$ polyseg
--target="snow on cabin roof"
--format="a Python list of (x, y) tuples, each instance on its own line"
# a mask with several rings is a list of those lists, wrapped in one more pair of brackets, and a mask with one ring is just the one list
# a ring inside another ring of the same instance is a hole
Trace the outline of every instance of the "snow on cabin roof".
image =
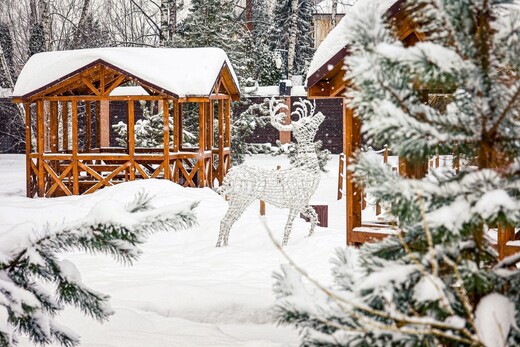
[(222, 68), (226, 63), (238, 90), (238, 79), (226, 54), (222, 49), (216, 48), (141, 48), (116, 47), (112, 48), (103, 48), (46, 52), (33, 55), (25, 65), (17, 80), (13, 95), (23, 97), (34, 93), (45, 87), (58, 82), (94, 62), (101, 61), (127, 73), (172, 95), (180, 97), (195, 96), (209, 96)]
[[(332, 12), (332, 0), (325, 0), (315, 5), (315, 14), (331, 14)], [(359, 0), (337, 0), (337, 8), (336, 13), (339, 14), (344, 14)]]
[[(244, 88), (244, 93), (246, 97), (275, 97), (280, 96), (280, 90), (279, 86), (259, 86), (257, 87), (248, 87)], [(306, 97), (307, 93), (304, 86), (293, 86), (291, 89), (291, 97)]]
[(149, 95), (149, 94), (145, 89), (140, 86), (122, 86), (114, 89), (110, 94), (110, 96), (140, 96)]
[(347, 34), (346, 30), (348, 22), (354, 17), (361, 6), (360, 5), (369, 1), (379, 3), (379, 9), (385, 11), (391, 8), (399, 0), (353, 0), (354, 4), (349, 7), (344, 16), (337, 25), (327, 36), (318, 48), (314, 55), (313, 59), (310, 64), (307, 76), (307, 82), (321, 68), (348, 45)]

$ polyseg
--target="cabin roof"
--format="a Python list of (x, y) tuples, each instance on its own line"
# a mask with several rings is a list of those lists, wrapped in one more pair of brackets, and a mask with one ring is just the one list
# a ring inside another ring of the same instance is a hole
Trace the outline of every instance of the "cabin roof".
[(355, 14), (357, 9), (363, 1), (375, 1), (379, 2), (382, 10), (388, 12), (391, 16), (398, 12), (404, 0), (357, 0), (351, 2), (353, 5), (348, 8), (345, 15), (338, 24), (327, 36), (318, 48), (309, 67), (307, 78), (307, 87), (310, 88), (320, 81), (324, 77), (348, 55), (348, 43), (346, 28), (348, 23)]
[(234, 94), (239, 94), (238, 79), (226, 54), (222, 49), (216, 48), (143, 48), (115, 47), (62, 51), (45, 52), (33, 55), (25, 65), (20, 74), (16, 83), (13, 95), (19, 98), (27, 98), (69, 78), (96, 64), (103, 64), (132, 77), (137, 81), (153, 87), (177, 98), (188, 97), (210, 97), (221, 73), (231, 76)]

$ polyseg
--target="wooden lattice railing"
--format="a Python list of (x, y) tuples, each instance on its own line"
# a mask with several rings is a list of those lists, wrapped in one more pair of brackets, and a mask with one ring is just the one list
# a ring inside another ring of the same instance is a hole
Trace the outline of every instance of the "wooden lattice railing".
[(88, 194), (107, 186), (138, 179), (145, 179), (156, 178), (172, 180), (186, 187), (213, 187), (214, 183), (219, 184), (217, 172), (227, 172), (229, 166), (230, 148), (224, 148), (224, 161), (214, 166), (212, 151), (208, 151), (201, 153), (195, 148), (180, 152), (170, 152), (169, 157), (165, 158), (163, 153), (149, 149), (141, 149), (132, 155), (127, 154), (115, 149), (105, 149), (75, 155), (66, 153), (29, 154), (28, 185), (30, 198), (38, 195), (49, 197), (68, 195)]

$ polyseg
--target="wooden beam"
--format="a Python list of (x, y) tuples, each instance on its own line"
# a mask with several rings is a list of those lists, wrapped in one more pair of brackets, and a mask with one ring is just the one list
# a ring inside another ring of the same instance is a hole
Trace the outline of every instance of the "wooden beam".
[(79, 181), (78, 158), (78, 109), (76, 100), (72, 100), (71, 104), (72, 114), (72, 125), (71, 129), (72, 135), (72, 169), (73, 173), (72, 177), (73, 181), (73, 195), (79, 195)]
[(224, 106), (225, 100), (219, 100), (218, 103), (218, 158), (219, 162), (218, 173), (218, 177), (219, 185), (222, 185), (223, 179), (225, 175), (224, 150), (224, 125), (225, 119), (224, 110)]
[(85, 112), (86, 132), (86, 139), (85, 143), (86, 151), (90, 151), (92, 147), (92, 125), (91, 102), (86, 100), (85, 105)]
[(122, 75), (120, 75), (107, 89), (106, 87), (105, 93), (102, 95), (107, 96), (109, 96), (110, 93), (121, 84), (123, 83), (123, 82), (126, 78), (126, 76)]
[(173, 118), (173, 130), (174, 134), (173, 143), (173, 148), (174, 152), (178, 152), (179, 151), (181, 147), (182, 135), (182, 127), (181, 112), (180, 108), (182, 107), (180, 103), (176, 100), (174, 100), (173, 103), (173, 109), (174, 113)]
[[(351, 172), (347, 170), (346, 183), (346, 194), (347, 192), (346, 206), (347, 244), (352, 246), (353, 242), (354, 227), (360, 227), (362, 223), (361, 216), (362, 211), (361, 207), (362, 193), (360, 189), (353, 183), (353, 176)], [(359, 149), (361, 144), (361, 123), (359, 119), (355, 118), (353, 110), (345, 107), (346, 133), (346, 140), (344, 144), (344, 151), (346, 156), (347, 166), (352, 158), (357, 149)]]
[(128, 104), (128, 134), (127, 143), (128, 153), (130, 157), (130, 165), (128, 169), (130, 170), (130, 179), (131, 181), (135, 180), (134, 160), (135, 152), (135, 134), (134, 129), (135, 125), (134, 112), (134, 101), (129, 99)]
[(69, 103), (67, 102), (62, 102), (62, 119), (63, 137), (62, 141), (63, 145), (63, 150), (68, 151), (69, 147), (69, 140), (68, 142), (69, 136), (69, 120), (68, 116), (69, 112)]
[(25, 145), (26, 155), (26, 194), (28, 198), (33, 196), (32, 192), (31, 175), (31, 163), (32, 159), (31, 159), (30, 155), (32, 151), (31, 144), (31, 111), (29, 102), (24, 104), (25, 118), (25, 135), (26, 141)]
[(101, 101), (96, 101), (95, 104), (95, 109), (96, 129), (96, 134), (95, 139), (96, 137), (96, 146), (97, 148), (101, 148), (101, 135), (100, 137), (101, 131)]
[(204, 102), (200, 102), (199, 105), (199, 154), (198, 165), (199, 183), (199, 187), (205, 187), (205, 165), (204, 152), (206, 144), (205, 143), (205, 136), (206, 138), (205, 130), (206, 116), (205, 111), (206, 107)]
[(58, 151), (58, 105), (56, 101), (52, 101), (51, 103), (50, 101), (50, 120), (49, 118), (50, 136), (49, 135), (50, 142), (50, 151), (54, 153)]
[(38, 196), (43, 198), (44, 194), (44, 189), (45, 185), (44, 178), (44, 170), (43, 159), (44, 145), (45, 147), (44, 140), (45, 135), (44, 130), (44, 101), (40, 99), (37, 103), (37, 143), (38, 163), (37, 161), (38, 169)]
[(167, 99), (164, 99), (163, 102), (164, 127), (163, 141), (163, 145), (164, 165), (163, 163), (164, 171), (164, 179), (171, 180), (170, 170), (169, 149), (169, 141), (170, 137), (169, 126), (169, 104)]

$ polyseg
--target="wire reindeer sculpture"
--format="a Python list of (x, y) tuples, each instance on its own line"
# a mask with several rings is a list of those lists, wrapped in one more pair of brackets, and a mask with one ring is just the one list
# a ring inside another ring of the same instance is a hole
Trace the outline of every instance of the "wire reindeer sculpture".
[(315, 105), (306, 99), (294, 103), (296, 109), (292, 114), (299, 118), (285, 125), (281, 123), (286, 114), (280, 111), (288, 108), (284, 103), (276, 103), (273, 97), (270, 102), (270, 122), (278, 131), (291, 131), (298, 143), (297, 158), (291, 167), (280, 170), (268, 169), (250, 166), (244, 164), (231, 169), (226, 176), (219, 190), (220, 195), (227, 196), (229, 203), (229, 208), (221, 222), (219, 235), (216, 247), (227, 246), (231, 227), (240, 217), (246, 208), (254, 201), (258, 199), (269, 203), (279, 208), (289, 208), (290, 212), (284, 230), (282, 245), (287, 245), (295, 217), (301, 213), (311, 221), (309, 236), (313, 233), (318, 221), (317, 215), (313, 208), (309, 205), (309, 201), (318, 186), (320, 178), (320, 171), (314, 143), (314, 138), (319, 127), (325, 117), (321, 112), (315, 114)]

